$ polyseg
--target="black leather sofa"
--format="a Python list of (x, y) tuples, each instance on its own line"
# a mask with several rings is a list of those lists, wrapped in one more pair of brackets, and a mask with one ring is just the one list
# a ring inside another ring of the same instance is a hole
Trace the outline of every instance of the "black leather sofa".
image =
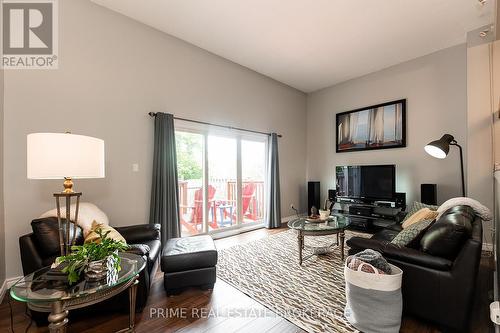
[[(126, 239), (131, 248), (129, 251), (143, 256), (147, 262), (146, 268), (141, 273), (139, 277), (139, 283), (137, 291), (136, 311), (142, 311), (147, 301), (151, 284), (157, 271), (159, 264), (159, 257), (161, 250), (160, 225), (144, 224), (114, 228)], [(37, 219), (32, 221), (32, 229), (37, 231), (37, 235), (33, 232), (19, 237), (20, 252), (24, 276), (39, 269), (47, 266), (53, 263), (55, 259), (59, 254), (59, 240), (56, 218), (50, 218)], [(111, 307), (128, 311), (128, 293), (124, 292), (116, 296), (119, 300), (113, 298), (105, 304), (108, 309)], [(77, 244), (83, 244), (83, 238), (81, 230), (78, 230), (76, 241)]]
[(475, 216), (474, 212), (469, 206), (457, 206), (447, 211), (414, 242), (407, 247), (398, 246), (389, 242), (401, 231), (400, 225), (395, 226), (384, 229), (377, 233), (370, 239), (358, 237), (354, 237), (348, 240), (349, 254), (353, 254), (366, 249), (372, 249), (380, 252), (390, 262), (403, 270), (402, 292), (403, 296), (403, 309), (405, 313), (436, 324), (444, 331), (468, 332), (469, 323), (480, 260), (482, 247), (482, 220)]

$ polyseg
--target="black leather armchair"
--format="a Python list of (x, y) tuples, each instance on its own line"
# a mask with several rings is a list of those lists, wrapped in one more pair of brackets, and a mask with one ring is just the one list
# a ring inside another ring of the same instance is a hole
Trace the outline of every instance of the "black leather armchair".
[[(126, 240), (131, 247), (130, 252), (138, 254), (144, 257), (147, 262), (146, 268), (140, 274), (137, 292), (136, 311), (142, 311), (147, 301), (151, 284), (157, 271), (159, 264), (159, 256), (161, 251), (160, 230), (160, 225), (143, 224), (115, 228)], [(58, 254), (58, 243), (57, 218), (45, 218), (31, 221), (33, 227), (34, 223), (43, 234), (44, 244), (40, 242), (41, 236), (37, 237), (34, 233), (24, 235), (19, 238), (20, 250), (23, 272), (26, 275), (53, 263)], [(128, 293), (123, 293), (115, 297), (127, 299), (119, 302), (109, 302), (116, 304), (122, 304), (126, 311), (128, 308)], [(76, 239), (78, 243), (83, 243), (83, 238), (80, 231)]]
[[(391, 239), (397, 234), (397, 230), (385, 230), (369, 239), (354, 237), (347, 241), (350, 255), (368, 248), (381, 252), (388, 261), (403, 270), (403, 279), (402, 288), (404, 308), (404, 313), (429, 321), (440, 326), (441, 330), (464, 332), (468, 331), (471, 312), (482, 248), (482, 220), (474, 215), (471, 208), (466, 206), (458, 206), (448, 211), (425, 232), (418, 244), (413, 247), (403, 247), (390, 243)], [(450, 251), (445, 257), (430, 254), (427, 248), (429, 240), (434, 240), (440, 251), (446, 251), (447, 242), (453, 239), (457, 240), (460, 236), (465, 238), (460, 242), (459, 251), (453, 255)], [(443, 236), (446, 240), (437, 240), (439, 233)], [(465, 226), (458, 229), (457, 225)], [(466, 231), (463, 235), (459, 233)]]

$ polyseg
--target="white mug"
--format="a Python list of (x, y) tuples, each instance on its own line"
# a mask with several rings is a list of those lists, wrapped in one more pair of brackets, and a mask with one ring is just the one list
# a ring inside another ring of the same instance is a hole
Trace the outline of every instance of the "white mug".
[(323, 219), (327, 219), (330, 214), (330, 211), (326, 210), (319, 210), (320, 218)]

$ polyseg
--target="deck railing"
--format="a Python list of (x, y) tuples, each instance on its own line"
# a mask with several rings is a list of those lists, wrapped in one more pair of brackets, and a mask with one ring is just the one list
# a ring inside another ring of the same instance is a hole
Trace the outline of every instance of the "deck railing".
[[(251, 197), (243, 198), (243, 200), (249, 200), (247, 211), (243, 211), (244, 216), (244, 220), (249, 219), (255, 221), (260, 220), (264, 218), (264, 181), (242, 181), (242, 189), (244, 189), (246, 185), (253, 184), (255, 185), (255, 190)], [(228, 181), (227, 186), (228, 200), (236, 202), (237, 191), (236, 190), (236, 181)]]
[[(246, 185), (254, 183), (255, 189), (252, 195), (243, 199), (243, 201), (247, 200), (249, 201), (243, 204), (248, 206), (244, 213), (244, 222), (250, 220), (257, 221), (263, 219), (264, 215), (264, 181), (242, 181), (242, 189), (244, 189)], [(234, 180), (222, 179), (210, 179), (209, 184), (216, 189), (214, 201), (219, 203), (236, 205), (237, 200), (236, 181)], [(201, 188), (198, 181), (194, 184), (187, 181), (178, 181), (179, 190), (180, 210), (181, 216), (189, 212), (187, 207), (193, 204), (195, 192)]]

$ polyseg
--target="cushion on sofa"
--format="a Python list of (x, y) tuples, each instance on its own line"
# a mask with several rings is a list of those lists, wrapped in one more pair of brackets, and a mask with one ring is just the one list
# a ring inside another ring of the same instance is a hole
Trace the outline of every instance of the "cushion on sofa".
[(97, 221), (93, 221), (92, 226), (90, 230), (85, 237), (85, 243), (100, 242), (101, 240), (99, 234), (96, 232), (100, 230), (106, 237), (122, 243), (127, 244), (126, 240), (117, 230), (110, 226), (106, 224), (98, 223)]
[(461, 249), (464, 242), (471, 237), (472, 229), (472, 222), (475, 217), (474, 211), (469, 206), (456, 206), (447, 210), (426, 232), (421, 239), (420, 243), (422, 251), (432, 255), (450, 259), (453, 260)]
[(433, 205), (429, 205), (419, 202), (415, 201), (412, 205), (407, 214), (403, 220), (403, 223), (415, 213), (421, 209), (424, 208), (429, 208), (430, 210), (437, 211), (437, 210), (439, 207), (440, 206)]
[[(422, 251), (408, 247), (400, 246), (390, 243), (388, 243), (384, 248), (383, 254), (386, 259), (391, 260), (399, 260), (403, 262), (411, 263), (416, 265), (439, 270), (442, 271), (448, 271), (452, 269), (453, 262), (447, 259), (430, 255), (422, 252)], [(396, 265), (399, 263), (391, 262)]]
[(412, 224), (404, 229), (400, 232), (399, 231), (398, 235), (390, 242), (396, 245), (403, 246), (408, 246), (422, 235), (429, 226), (433, 223), (434, 219), (427, 219)]
[(402, 223), (402, 227), (403, 229), (407, 228), (416, 223), (426, 220), (433, 220), (437, 217), (438, 213), (437, 211), (434, 211), (428, 208), (422, 208), (410, 216)]
[[(53, 217), (44, 218), (36, 219), (31, 222), (33, 233), (37, 241), (38, 246), (44, 257), (51, 257), (56, 256), (60, 254), (59, 233), (59, 229), (58, 225), (57, 218)], [(79, 245), (83, 243), (83, 234), (81, 228), (77, 226), (77, 232), (75, 240), (75, 244)], [(70, 225), (70, 239), (72, 239), (74, 233), (73, 222)], [(66, 226), (65, 219), (61, 219), (64, 226)]]

